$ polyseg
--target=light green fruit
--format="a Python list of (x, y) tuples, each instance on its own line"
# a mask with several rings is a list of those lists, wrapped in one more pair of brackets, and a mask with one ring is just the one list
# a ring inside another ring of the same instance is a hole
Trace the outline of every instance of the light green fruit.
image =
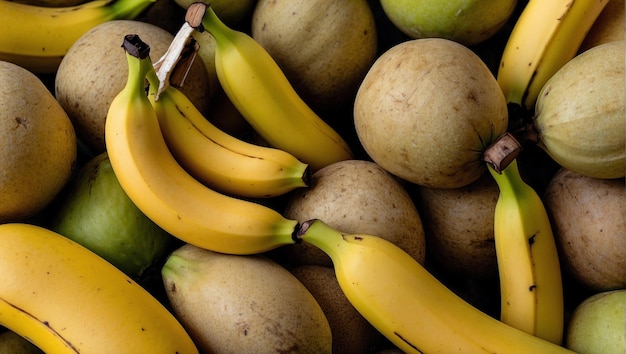
[(372, 66), (358, 90), (354, 105), (354, 123), (359, 140), (367, 153), (374, 161), (391, 173), (412, 183), (435, 188), (453, 188), (465, 186), (475, 181), (486, 171), (482, 152), (506, 131), (508, 120), (508, 112), (505, 97), (494, 76), (486, 65), (473, 51), (454, 41), (438, 38), (406, 40), (384, 52)]
[(284, 267), (262, 255), (232, 255), (217, 253), (187, 244), (176, 250), (170, 256), (161, 270), (166, 293), (174, 313), (197, 345), (199, 350), (204, 353), (330, 353), (332, 348), (330, 326), (319, 304), (302, 283)]
[(566, 347), (580, 354), (623, 354), (626, 347), (626, 289), (622, 289), (594, 294), (585, 300), (574, 310), (566, 331)]
[(46, 207), (62, 189), (70, 179), (77, 155), (77, 143), (75, 131), (66, 113), (40, 79), (26, 69), (11, 63), (0, 61), (0, 222), (22, 221), (34, 216)]
[(65, 195), (59, 201), (51, 216), (49, 227), (53, 230), (81, 244), (107, 260), (130, 276), (138, 277), (167, 251), (172, 239), (170, 235), (156, 225), (138, 209), (124, 192), (114, 173), (106, 152), (95, 157), (82, 167), (75, 179), (69, 185)]
[(420, 38), (439, 37), (454, 40), (469, 46), (477, 44), (493, 36), (508, 20), (516, 6), (517, 0), (453, 0), (449, 1), (431, 0), (381, 0), (382, 9), (396, 27), (411, 38)]
[(539, 147), (546, 151), (558, 164), (572, 171), (591, 177), (612, 179), (624, 177), (626, 166), (625, 146), (626, 128), (624, 60), (625, 41), (616, 41), (594, 47), (576, 56), (554, 74), (541, 90), (538, 97), (533, 121)]

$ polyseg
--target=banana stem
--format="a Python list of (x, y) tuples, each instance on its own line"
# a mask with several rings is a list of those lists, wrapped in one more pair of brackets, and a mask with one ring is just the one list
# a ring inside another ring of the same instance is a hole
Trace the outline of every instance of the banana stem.
[(111, 11), (110, 13), (114, 19), (132, 19), (136, 18), (144, 12), (151, 5), (157, 1), (155, 0), (114, 0), (111, 6)]
[(487, 163), (496, 173), (500, 174), (512, 162), (517, 158), (521, 150), (521, 145), (513, 135), (507, 132), (486, 149), (483, 155), (483, 161)]

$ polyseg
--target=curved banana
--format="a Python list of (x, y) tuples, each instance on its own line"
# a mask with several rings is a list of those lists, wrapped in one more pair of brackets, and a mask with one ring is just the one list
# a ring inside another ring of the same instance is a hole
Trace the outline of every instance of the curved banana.
[(149, 97), (156, 112), (163, 135), (167, 144), (177, 161), (194, 177), (208, 186), (225, 193), (242, 197), (261, 198), (279, 196), (297, 188), (307, 186), (309, 170), (307, 165), (301, 162), (289, 153), (278, 149), (252, 144), (236, 138), (222, 131), (205, 118), (182, 92), (170, 85), (162, 91), (156, 100), (156, 90), (159, 82), (155, 75), (148, 75), (151, 90)]
[(212, 190), (195, 179), (181, 167), (170, 152), (163, 137), (156, 114), (145, 92), (145, 81), (147, 73), (154, 70), (149, 54), (149, 47), (135, 35), (127, 35), (124, 41), (129, 71), (127, 84), (111, 103), (105, 123), (105, 141), (112, 167), (123, 189), (142, 212), (170, 234), (188, 243), (214, 251), (235, 254), (246, 254), (257, 253), (294, 242), (292, 235), (299, 223), (295, 220), (286, 219), (273, 209), (254, 203), (230, 197)]
[(355, 308), (382, 334), (404, 352), (409, 353), (535, 353), (572, 353), (571, 351), (507, 325), (482, 312), (463, 300), (442, 284), (414, 259), (394, 244), (376, 236), (351, 234), (344, 234), (330, 227), (319, 220), (311, 220), (303, 223), (296, 237), (321, 249), (332, 259), (337, 279), (345, 295)]
[(521, 178), (516, 158), (498, 174), (490, 165), (489, 170), (499, 188), (499, 198), (496, 204), (494, 219), (494, 235), (501, 293), (501, 321), (526, 332), (557, 344), (561, 344), (564, 325), (564, 303), (561, 274), (559, 260), (551, 226), (547, 213), (542, 201), (533, 188), (526, 184)]
[(497, 74), (497, 79), (504, 93), (508, 103), (517, 104), (529, 111), (533, 110), (539, 92), (548, 79), (561, 67), (576, 55), (577, 51), (589, 30), (609, 0), (530, 0), (523, 10), (512, 31), (504, 49)]
[(55, 73), (62, 59), (69, 49), (78, 38), (94, 27), (106, 21), (117, 19), (131, 19), (137, 16), (156, 0), (92, 0), (83, 4), (67, 7), (43, 7), (23, 4), (6, 0), (0, 0), (0, 60), (8, 61), (24, 67), (32, 72), (40, 74)]
[(0, 225), (0, 272), (3, 278), (0, 288), (0, 324), (26, 338), (47, 353), (191, 353), (198, 353), (195, 345), (176, 318), (153, 296), (111, 264), (79, 244), (52, 231), (31, 224), (14, 223)]
[(249, 35), (229, 28), (221, 22), (211, 7), (208, 7), (202, 21), (204, 28), (213, 35), (216, 43), (215, 54), (215, 62), (218, 79), (224, 90), (233, 103), (255, 130), (272, 146), (288, 152), (309, 165), (314, 172), (334, 162), (353, 158), (350, 147), (337, 132), (319, 117), (297, 94), (277, 64), (265, 49)]

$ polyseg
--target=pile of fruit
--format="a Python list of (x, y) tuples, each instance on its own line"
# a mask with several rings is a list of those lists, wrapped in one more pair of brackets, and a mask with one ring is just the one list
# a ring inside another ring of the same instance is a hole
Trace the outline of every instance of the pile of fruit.
[(0, 353), (446, 353), (623, 353), (626, 346), (626, 261), (624, 17), (624, 0), (479, 1), (333, 0), (217, 0), (210, 4), (186, 0), (0, 0), (0, 303)]

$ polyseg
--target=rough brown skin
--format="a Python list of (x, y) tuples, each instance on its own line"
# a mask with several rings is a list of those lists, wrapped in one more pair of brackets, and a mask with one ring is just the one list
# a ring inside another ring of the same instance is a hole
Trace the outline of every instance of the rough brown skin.
[(304, 100), (315, 109), (326, 110), (335, 109), (345, 104), (351, 104), (360, 82), (377, 55), (377, 33), (373, 14), (366, 0), (316, 0), (302, 1), (280, 0), (261, 0), (257, 4), (252, 17), (251, 33), (254, 38), (272, 55), (294, 87)]
[(366, 353), (381, 340), (381, 336), (372, 325), (359, 314), (343, 293), (335, 276), (333, 268), (329, 267), (313, 265), (304, 265), (293, 268), (291, 272), (313, 295), (326, 315), (332, 332), (333, 346), (332, 353), (353, 354), (359, 354)]
[[(85, 34), (69, 49), (57, 72), (55, 83), (56, 98), (74, 123), (79, 137), (92, 149), (95, 155), (105, 150), (104, 135), (105, 120), (109, 105), (113, 99), (125, 85), (127, 77), (127, 64), (125, 54), (121, 47), (125, 34), (138, 34), (142, 40), (150, 46), (150, 56), (154, 62), (164, 54), (173, 38), (172, 34), (152, 24), (130, 20), (118, 20), (107, 22), (96, 27)], [(203, 113), (208, 112), (209, 83), (208, 76), (202, 62), (198, 60), (193, 65), (182, 90)]]
[(477, 279), (492, 279), (497, 276), (497, 264), (493, 230), (495, 206), (499, 195), (499, 189), (489, 174), (484, 174), (480, 179), (464, 187), (449, 189), (443, 189), (424, 187), (420, 187), (416, 190), (419, 202), (419, 209), (424, 225), (426, 237), (427, 252), (429, 259), (438, 264), (448, 271), (460, 277), (467, 277)]
[(431, 38), (406, 41), (393, 47), (381, 55), (373, 65), (359, 88), (354, 105), (354, 121), (359, 140), (370, 157), (388, 171), (408, 181), (424, 186), (440, 188), (452, 188), (464, 186), (478, 179), (486, 171), (481, 159), (483, 150), (505, 131), (509, 119), (504, 96), (492, 73), (480, 58), (467, 48), (450, 40)]
[[(407, 192), (399, 181), (375, 163), (361, 160), (347, 160), (332, 164), (318, 171), (311, 176), (310, 187), (296, 191), (287, 202), (283, 216), (303, 222), (312, 219), (319, 219), (331, 226), (345, 233), (374, 235), (387, 239), (401, 248), (423, 265), (425, 258), (425, 242), (422, 221), (415, 205)], [(285, 251), (296, 264), (311, 264), (331, 266), (332, 262), (328, 256), (312, 245), (301, 244), (285, 246)]]
[(583, 285), (596, 291), (604, 291), (626, 287), (626, 256), (624, 252), (626, 244), (626, 201), (624, 192), (625, 184), (623, 178), (610, 180), (587, 177), (562, 168), (554, 176), (548, 185), (544, 197), (544, 203), (550, 216), (557, 246), (567, 270), (575, 279)]
[(46, 87), (35, 75), (16, 65), (0, 61), (0, 76), (3, 80), (0, 89), (0, 223), (24, 220), (35, 215), (50, 203), (66, 184), (71, 176), (77, 154), (76, 134), (69, 118)]
[(163, 268), (162, 274), (167, 297), (175, 313), (202, 353), (330, 353), (332, 348), (330, 326), (321, 308), (309, 291), (286, 269), (268, 258), (258, 255), (245, 256), (221, 254), (189, 245), (185, 245), (173, 252)]

